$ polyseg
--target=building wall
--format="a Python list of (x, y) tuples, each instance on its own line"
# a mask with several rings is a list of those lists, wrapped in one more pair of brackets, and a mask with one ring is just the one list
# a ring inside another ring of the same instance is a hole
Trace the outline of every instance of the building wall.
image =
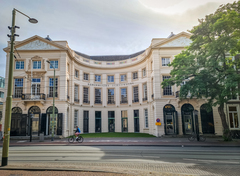
[[(172, 86), (172, 95), (164, 95), (161, 85), (164, 76), (170, 76), (171, 67), (166, 66), (162, 66), (162, 58), (170, 58), (171, 63), (175, 56), (183, 50), (186, 45), (178, 46), (169, 46), (168, 44), (182, 37), (189, 38), (190, 36), (185, 33), (180, 33), (174, 37), (163, 39), (153, 39), (151, 46), (142, 53), (137, 56), (125, 60), (115, 61), (100, 61), (92, 60), (76, 53), (69, 48), (66, 41), (57, 42), (49, 41), (40, 37), (31, 38), (21, 42), (17, 42), (17, 47), (23, 61), (24, 61), (24, 70), (14, 70), (13, 78), (24, 78), (23, 93), (31, 94), (31, 77), (36, 78), (41, 78), (41, 93), (45, 94), (47, 98), (44, 100), (23, 100), (20, 98), (13, 98), (12, 107), (20, 107), (26, 115), (31, 106), (38, 106), (44, 114), (48, 107), (52, 105), (53, 98), (48, 98), (49, 90), (49, 78), (53, 78), (53, 69), (50, 69), (47, 60), (58, 60), (58, 69), (56, 69), (56, 76), (58, 79), (58, 96), (55, 100), (55, 105), (60, 113), (63, 113), (62, 135), (67, 136), (71, 135), (75, 132), (74, 121), (74, 111), (78, 109), (78, 124), (81, 130), (83, 129), (83, 111), (89, 111), (89, 133), (95, 133), (95, 111), (101, 111), (102, 115), (102, 132), (108, 132), (108, 111), (115, 111), (115, 132), (121, 132), (122, 128), (121, 115), (122, 110), (128, 110), (128, 132), (134, 132), (134, 119), (133, 110), (139, 110), (139, 120), (140, 132), (152, 134), (156, 136), (160, 136), (165, 135), (164, 126), (164, 116), (163, 109), (165, 105), (169, 104), (173, 105), (178, 113), (178, 122), (179, 134), (183, 134), (181, 108), (183, 104), (188, 103), (192, 105), (198, 112), (199, 127), (201, 132), (201, 119), (200, 108), (202, 104), (206, 103), (205, 100), (189, 99), (181, 101), (175, 96), (180, 87)], [(222, 132), (221, 120), (216, 107), (213, 107), (213, 113), (215, 133), (221, 136)], [(52, 46), (47, 49), (38, 48), (32, 49), (20, 49), (26, 44), (37, 40)], [(31, 70), (31, 60), (42, 60), (42, 69), (38, 70)], [(128, 104), (121, 104), (121, 88), (127, 88), (128, 100)], [(114, 88), (114, 98), (115, 104), (108, 104), (107, 89)], [(101, 104), (94, 104), (96, 87), (101, 89)], [(83, 87), (89, 87), (89, 104), (83, 102)], [(139, 102), (133, 104), (133, 87), (138, 86), (139, 97)], [(79, 86), (78, 96), (79, 102), (74, 100), (74, 88), (75, 84)], [(147, 100), (143, 100), (143, 84), (147, 83)], [(148, 128), (145, 127), (144, 109), (148, 109)], [(114, 75), (114, 83), (107, 83), (107, 75)], [(121, 82), (119, 77), (123, 74), (127, 74), (127, 78), (126, 82)], [(6, 73), (6, 80), (8, 78), (8, 68), (9, 54), (7, 54)], [(94, 82), (95, 75), (101, 75), (101, 82)], [(159, 118), (162, 124), (161, 126), (156, 126), (154, 122)], [(85, 73), (89, 74), (89, 81), (84, 80), (83, 75)], [(138, 79), (133, 80), (133, 72), (138, 72)], [(75, 77), (75, 70), (79, 70), (79, 78)], [(142, 73), (144, 68), (146, 69), (146, 75), (144, 78)], [(66, 86), (69, 81), (69, 87)], [(7, 88), (8, 82), (6, 81)]]

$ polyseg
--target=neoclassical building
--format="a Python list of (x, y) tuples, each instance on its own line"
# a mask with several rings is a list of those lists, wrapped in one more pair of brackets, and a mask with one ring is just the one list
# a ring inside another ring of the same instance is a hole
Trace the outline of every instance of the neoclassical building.
[[(211, 112), (207, 112), (205, 106), (206, 101), (203, 99), (188, 99), (180, 101), (178, 97), (179, 87), (173, 86), (169, 86), (163, 89), (161, 87), (161, 82), (165, 79), (170, 78), (170, 74), (171, 68), (167, 65), (173, 61), (175, 55), (179, 54), (183, 49), (191, 43), (190, 34), (183, 32), (175, 35), (173, 34), (166, 38), (153, 38), (149, 47), (136, 53), (128, 55), (117, 55), (95, 56), (88, 55), (71, 49), (66, 41), (52, 41), (49, 37), (45, 38), (34, 36), (23, 41), (15, 42), (15, 46), (21, 58), (17, 56), (14, 63), (14, 78), (12, 112), (11, 131), (11, 135), (16, 135), (25, 136), (30, 134), (30, 126), (34, 136), (44, 132), (45, 135), (50, 135), (52, 127), (51, 121), (53, 108), (53, 81), (54, 67), (56, 72), (55, 113), (55, 119), (56, 123), (55, 134), (64, 136), (65, 137), (73, 134), (77, 124), (83, 133), (120, 132), (135, 132), (148, 133), (157, 136), (179, 134), (190, 134), (196, 130), (195, 123), (199, 122), (199, 130), (205, 134), (222, 134), (222, 124), (217, 109), (213, 107)], [(239, 130), (239, 97), (231, 103), (226, 105), (226, 110), (230, 128)], [(7, 88), (9, 56), (10, 45), (3, 50), (7, 53), (6, 72), (6, 86)], [(29, 123), (32, 118), (32, 127)]]

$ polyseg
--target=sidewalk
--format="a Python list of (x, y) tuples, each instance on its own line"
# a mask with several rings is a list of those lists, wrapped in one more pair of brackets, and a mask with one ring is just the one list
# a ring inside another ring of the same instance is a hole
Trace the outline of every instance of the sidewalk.
[[(205, 142), (194, 141), (190, 141), (186, 138), (159, 138), (155, 137), (157, 138), (85, 138), (82, 144), (75, 141), (74, 143), (69, 143), (67, 138), (61, 139), (54, 139), (54, 142), (49, 139), (44, 140), (44, 142), (39, 142), (39, 140), (34, 140), (30, 142), (26, 139), (10, 140), (10, 146), (25, 146), (56, 145), (60, 145), (64, 146), (69, 145), (69, 146), (73, 145), (90, 146), (170, 146), (175, 147), (173, 146), (180, 147), (240, 147), (240, 139), (234, 139), (234, 140), (230, 142), (226, 142), (221, 138), (207, 138)], [(2, 146), (2, 141), (0, 141), (0, 146)]]

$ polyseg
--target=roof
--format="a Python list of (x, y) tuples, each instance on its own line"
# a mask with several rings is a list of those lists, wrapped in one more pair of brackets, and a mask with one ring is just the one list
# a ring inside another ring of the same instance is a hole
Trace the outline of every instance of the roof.
[(95, 56), (91, 56), (81, 53), (77, 51), (75, 51), (75, 53), (85, 58), (98, 61), (117, 61), (124, 60), (128, 59), (133, 58), (143, 53), (144, 53), (145, 50), (141, 50), (143, 51), (140, 51), (136, 53), (128, 55), (109, 55)]

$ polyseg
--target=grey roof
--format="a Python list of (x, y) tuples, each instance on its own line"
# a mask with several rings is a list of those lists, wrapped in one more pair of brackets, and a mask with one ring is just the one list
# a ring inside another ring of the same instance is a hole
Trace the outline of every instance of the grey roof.
[(75, 51), (75, 53), (85, 58), (98, 61), (116, 61), (125, 60), (131, 58), (133, 58), (143, 53), (146, 50), (142, 50), (142, 51), (132, 54), (128, 55), (111, 55), (95, 56), (91, 56)]

